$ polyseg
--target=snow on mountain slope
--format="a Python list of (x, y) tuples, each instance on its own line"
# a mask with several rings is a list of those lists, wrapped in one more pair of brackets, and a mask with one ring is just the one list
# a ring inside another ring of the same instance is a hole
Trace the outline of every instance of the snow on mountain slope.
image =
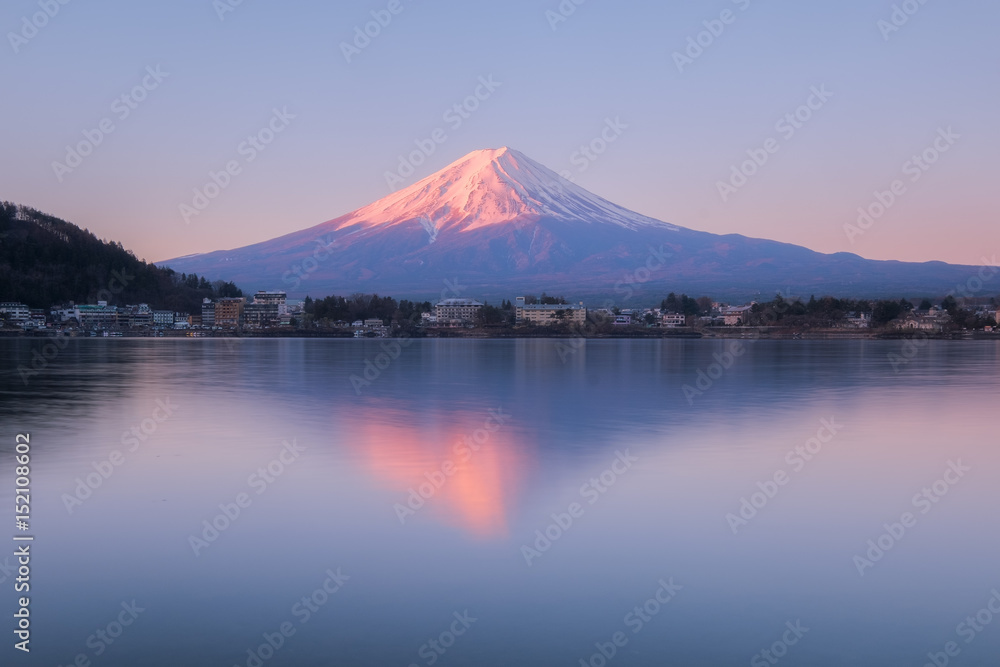
[(334, 221), (336, 230), (359, 224), (364, 227), (379, 225), (389, 226), (416, 220), (433, 236), (445, 230), (466, 231), (518, 220), (526, 221), (544, 217), (567, 221), (604, 222), (635, 230), (647, 227), (676, 228), (660, 221), (640, 215), (596, 196), (515, 150), (505, 148), (474, 151), (443, 169), (406, 188)]

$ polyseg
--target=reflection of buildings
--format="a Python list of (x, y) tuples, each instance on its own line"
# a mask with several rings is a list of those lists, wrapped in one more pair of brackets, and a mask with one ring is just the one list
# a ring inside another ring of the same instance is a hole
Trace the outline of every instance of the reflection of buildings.
[(523, 451), (509, 420), (490, 432), (487, 425), (488, 412), (447, 410), (439, 412), (440, 422), (431, 424), (412, 424), (414, 412), (374, 407), (357, 411), (352, 422), (345, 425), (353, 440), (363, 449), (376, 476), (398, 492), (398, 503), (405, 506), (412, 492), (425, 497), (424, 504), (406, 521), (415, 520), (424, 513), (432, 513), (483, 537), (504, 536), (507, 532), (507, 517), (526, 464)]

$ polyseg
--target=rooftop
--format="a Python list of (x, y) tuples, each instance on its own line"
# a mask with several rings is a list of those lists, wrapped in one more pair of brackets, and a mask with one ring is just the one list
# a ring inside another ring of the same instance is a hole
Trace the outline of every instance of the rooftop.
[(452, 299), (446, 299), (441, 301), (436, 304), (438, 306), (483, 306), (484, 304), (472, 299), (460, 299), (454, 298)]
[(528, 305), (519, 305), (516, 307), (528, 310), (578, 310), (586, 308), (581, 305), (559, 304), (530, 304)]

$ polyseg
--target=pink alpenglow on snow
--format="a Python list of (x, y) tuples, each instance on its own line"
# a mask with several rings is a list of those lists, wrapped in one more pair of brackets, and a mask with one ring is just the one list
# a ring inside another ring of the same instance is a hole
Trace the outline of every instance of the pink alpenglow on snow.
[(565, 220), (603, 220), (631, 229), (652, 226), (675, 229), (672, 225), (635, 213), (592, 194), (515, 150), (505, 147), (474, 151), (443, 169), (410, 186), (330, 223), (335, 230), (359, 224), (363, 226), (403, 224), (417, 221), (440, 232), (447, 229), (466, 231), (497, 224), (548, 217)]

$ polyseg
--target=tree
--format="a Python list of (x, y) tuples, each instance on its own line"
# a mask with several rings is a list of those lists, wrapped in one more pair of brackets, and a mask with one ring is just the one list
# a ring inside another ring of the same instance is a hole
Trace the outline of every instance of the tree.
[(683, 294), (681, 296), (681, 312), (685, 315), (690, 316), (699, 314), (700, 309), (698, 303), (696, 300)]
[(38, 309), (72, 301), (82, 304), (105, 300), (114, 305), (146, 303), (155, 309), (166, 309), (185, 312), (199, 312), (203, 299), (220, 296), (218, 289), (204, 278), (153, 265), (139, 259), (119, 242), (101, 240), (89, 231), (67, 222), (26, 207), (0, 201), (0, 268), (0, 301), (20, 301)]
[(896, 319), (902, 314), (903, 310), (899, 302), (889, 301), (879, 301), (874, 304), (872, 315), (872, 322), (873, 326), (882, 326)]
[(680, 301), (675, 293), (671, 292), (661, 303), (661, 311), (668, 313), (678, 313), (682, 312)]
[(476, 317), (478, 326), (496, 326), (504, 324), (506, 320), (506, 312), (494, 306), (485, 303), (484, 306), (478, 310)]

